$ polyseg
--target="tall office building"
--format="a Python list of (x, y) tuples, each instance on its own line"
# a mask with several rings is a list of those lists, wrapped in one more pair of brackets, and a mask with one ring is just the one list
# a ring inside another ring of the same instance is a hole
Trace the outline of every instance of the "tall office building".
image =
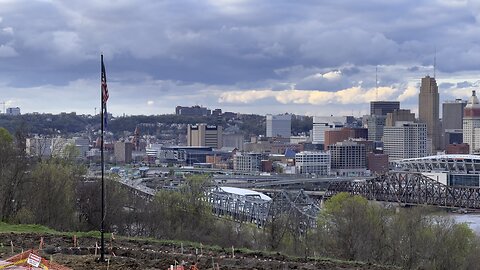
[(278, 137), (289, 138), (291, 135), (291, 115), (287, 114), (283, 115), (275, 115), (267, 114), (266, 117), (266, 137)]
[(366, 146), (363, 144), (359, 144), (356, 142), (346, 140), (348, 141), (339, 142), (335, 144), (329, 146), (331, 156), (331, 160), (332, 168), (336, 170), (342, 169), (346, 170), (351, 169), (366, 169)]
[(217, 148), (221, 148), (223, 143), (222, 136), (222, 128), (221, 126), (202, 124), (198, 124), (196, 125), (188, 125), (187, 130), (187, 145), (190, 146), (210, 147)]
[(392, 112), (387, 114), (385, 125), (386, 126), (395, 126), (395, 122), (402, 121), (415, 122), (415, 114), (410, 111), (411, 110), (401, 109), (397, 109)]
[(115, 142), (114, 147), (114, 154), (116, 162), (123, 163), (130, 163), (132, 160), (132, 154), (134, 146), (131, 142), (124, 142), (118, 141), (120, 142)]
[(442, 104), (442, 135), (443, 150), (450, 144), (459, 144), (463, 143), (463, 120), (464, 110), (467, 104), (467, 101), (461, 99), (457, 99), (453, 101), (447, 101)]
[(315, 144), (325, 144), (325, 131), (337, 128), (341, 128), (347, 125), (348, 120), (348, 116), (324, 116), (326, 117), (318, 116), (313, 116), (312, 143)]
[(386, 116), (384, 115), (369, 115), (367, 119), (368, 136), (368, 140), (375, 141), (381, 141), (383, 136), (383, 132), (386, 121)]
[(368, 130), (365, 128), (347, 128), (343, 127), (345, 128), (339, 128), (325, 131), (325, 136), (324, 140), (325, 144), (325, 149), (328, 149), (328, 146), (332, 145), (338, 142), (342, 142), (349, 139), (354, 139), (361, 138), (367, 140), (368, 138)]
[(370, 104), (370, 115), (382, 115), (386, 116), (387, 114), (399, 109), (400, 109), (400, 102), (398, 101), (371, 101)]
[(437, 150), (441, 149), (441, 136), (440, 131), (439, 108), (439, 98), (438, 87), (435, 78), (429, 77), (431, 76), (427, 76), (421, 79), (421, 84), (419, 96), (419, 121), (427, 124), (427, 137), (431, 140), (432, 144), (432, 150)]
[(397, 160), (409, 158), (415, 158), (427, 156), (427, 129), (425, 123), (403, 122), (398, 121), (394, 126), (390, 127), (386, 126), (384, 129), (383, 144), (384, 142), (384, 153), (388, 155), (390, 160)]
[(463, 125), (463, 143), (467, 143), (470, 149), (470, 153), (478, 152), (480, 147), (480, 104), (475, 91), (472, 91), (472, 95), (469, 100), (464, 110)]

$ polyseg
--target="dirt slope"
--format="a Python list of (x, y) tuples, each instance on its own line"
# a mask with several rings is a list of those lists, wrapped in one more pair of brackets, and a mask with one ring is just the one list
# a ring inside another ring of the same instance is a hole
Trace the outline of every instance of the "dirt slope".
[(157, 241), (120, 239), (111, 240), (107, 238), (108, 255), (109, 263), (96, 263), (95, 246), (99, 239), (87, 237), (77, 239), (77, 247), (73, 247), (73, 237), (47, 234), (41, 234), (26, 233), (22, 234), (14, 233), (0, 233), (0, 258), (6, 258), (11, 256), (11, 241), (13, 245), (15, 254), (31, 248), (39, 249), (40, 237), (43, 237), (44, 247), (40, 254), (45, 258), (75, 269), (155, 269), (166, 269), (176, 262), (184, 262), (188, 266), (195, 261), (200, 270), (212, 269), (212, 265), (218, 264), (219, 269), (259, 269), (303, 269), (307, 270), (314, 269), (369, 269), (373, 270), (396, 269), (387, 267), (361, 263), (336, 261), (320, 259), (313, 259), (305, 260), (288, 258), (280, 254), (272, 254), (252, 253), (244, 254), (237, 251), (233, 259), (231, 250), (217, 250), (188, 246), (184, 246), (182, 255), (181, 246), (174, 244), (162, 243)]

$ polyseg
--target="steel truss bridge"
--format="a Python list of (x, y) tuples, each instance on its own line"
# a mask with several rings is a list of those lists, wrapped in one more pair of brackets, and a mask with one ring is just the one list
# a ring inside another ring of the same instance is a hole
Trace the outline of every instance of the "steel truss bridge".
[(257, 224), (259, 227), (263, 227), (268, 222), (272, 219), (280, 215), (285, 215), (293, 219), (298, 219), (303, 221), (304, 225), (309, 227), (316, 225), (316, 217), (320, 209), (317, 203), (312, 199), (302, 190), (295, 192), (290, 192), (282, 191), (274, 195), (271, 201), (267, 201), (259, 199), (246, 197), (224, 192), (220, 188), (215, 188), (208, 196), (208, 201), (212, 206), (214, 214), (221, 216), (229, 216), (234, 220), (240, 222), (249, 222)]
[(331, 182), (325, 195), (326, 199), (341, 192), (347, 192), (353, 195), (360, 195), (370, 200), (390, 202), (394, 202), (407, 205), (430, 205), (447, 208), (459, 208), (475, 210), (480, 210), (480, 188), (474, 187), (447, 186), (419, 173), (405, 172), (392, 172), (375, 178), (363, 181), (353, 181)]

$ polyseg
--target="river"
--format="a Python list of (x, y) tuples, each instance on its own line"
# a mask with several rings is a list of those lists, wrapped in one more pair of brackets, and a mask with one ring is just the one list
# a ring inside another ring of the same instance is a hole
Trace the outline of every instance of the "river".
[(452, 213), (447, 215), (451, 217), (457, 222), (460, 223), (464, 223), (468, 224), (471, 229), (474, 230), (477, 235), (480, 235), (480, 214), (454, 214)]

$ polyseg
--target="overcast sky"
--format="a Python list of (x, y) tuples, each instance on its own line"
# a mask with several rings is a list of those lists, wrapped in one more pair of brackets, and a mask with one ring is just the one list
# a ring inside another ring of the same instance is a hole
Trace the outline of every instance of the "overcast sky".
[[(411, 109), (417, 114), (420, 77), (432, 75), (435, 50), (437, 67), (436, 76), (440, 89), (441, 101), (468, 97), (480, 84), (480, 1), (448, 0), (377, 0), (365, 1), (351, 0), (333, 1), (299, 0), (153, 0), (149, 1), (127, 0), (104, 1), (92, 0), (0, 0), (0, 102), (6, 102), (7, 107), (20, 107), (23, 112), (72, 112), (93, 114), (100, 104), (100, 53), (104, 52), (110, 97), (108, 104), (109, 111), (116, 115), (173, 113), (176, 105), (190, 106), (196, 104), (235, 112), (264, 114), (288, 112), (311, 115), (360, 115), (368, 113), (370, 100), (399, 100), (403, 108)], [(375, 70), (378, 66), (378, 91), (375, 86)]]

